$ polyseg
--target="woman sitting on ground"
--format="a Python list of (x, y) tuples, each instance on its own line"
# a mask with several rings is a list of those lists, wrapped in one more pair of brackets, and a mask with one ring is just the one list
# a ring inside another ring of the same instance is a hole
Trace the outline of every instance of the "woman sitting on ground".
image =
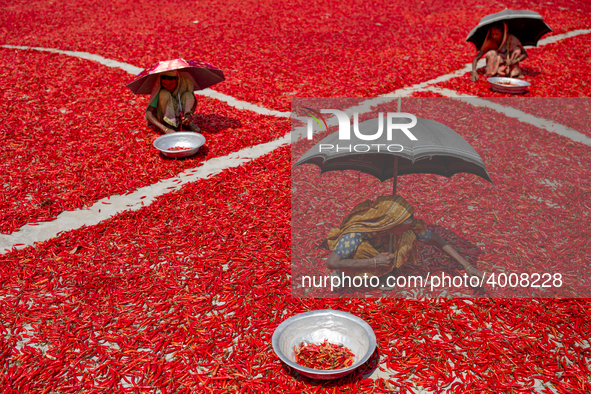
[[(160, 74), (152, 92), (146, 112), (146, 119), (151, 127), (158, 129), (167, 134), (180, 130), (182, 126), (186, 130), (195, 132), (200, 131), (199, 127), (193, 123), (194, 111), (196, 107), (196, 100), (193, 90), (194, 85), (191, 79), (180, 75), (178, 71), (173, 71)], [(183, 115), (181, 125), (181, 110)]]
[(520, 41), (514, 36), (508, 33), (508, 28), (506, 23), (502, 22), (493, 25), (489, 30), (481, 48), (473, 60), (472, 64), (471, 79), (474, 82), (478, 80), (478, 74), (476, 70), (478, 60), (485, 54), (486, 61), (485, 76), (490, 77), (497, 76), (501, 77), (524, 78), (518, 63), (527, 58), (527, 54)]
[(417, 265), (418, 256), (416, 239), (434, 245), (450, 256), (454, 260), (463, 266), (468, 275), (482, 278), (482, 273), (459, 255), (457, 251), (437, 234), (426, 229), (424, 220), (414, 219), (414, 208), (403, 198), (399, 196), (379, 196), (375, 202), (368, 200), (357, 205), (343, 220), (339, 228), (330, 229), (327, 239), (328, 247), (332, 252), (326, 263), (327, 268), (331, 270), (338, 270), (348, 276), (361, 276), (365, 275), (381, 277), (381, 284), (385, 283), (388, 275), (394, 268), (398, 268), (405, 263), (410, 261)]

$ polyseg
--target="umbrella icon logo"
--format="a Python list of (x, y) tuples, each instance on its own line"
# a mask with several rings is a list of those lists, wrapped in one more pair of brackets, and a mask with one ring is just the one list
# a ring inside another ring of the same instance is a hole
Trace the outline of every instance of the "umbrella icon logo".
[[(321, 113), (311, 108), (307, 107), (301, 107), (304, 111), (303, 113), (308, 116), (314, 119), (319, 126), (321, 131), (328, 130), (327, 124), (324, 118)], [(307, 126), (307, 131), (308, 139), (312, 139), (313, 129), (313, 123), (311, 119), (308, 119)], [(323, 123), (325, 128), (323, 129)], [(319, 121), (322, 120), (322, 123)]]

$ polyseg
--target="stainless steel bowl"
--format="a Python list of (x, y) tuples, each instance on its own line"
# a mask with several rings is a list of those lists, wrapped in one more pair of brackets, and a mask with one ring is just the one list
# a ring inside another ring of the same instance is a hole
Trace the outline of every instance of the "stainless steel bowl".
[[(526, 81), (520, 79), (504, 77), (493, 77), (488, 79), (492, 90), (502, 93), (516, 94), (520, 94), (525, 93), (530, 85), (530, 83)], [(505, 85), (502, 83), (510, 83), (510, 85)]]
[[(282, 361), (301, 374), (314, 379), (325, 380), (340, 378), (347, 375), (366, 362), (374, 352), (376, 347), (376, 338), (373, 329), (362, 319), (349, 313), (335, 310), (319, 310), (299, 314), (286, 320), (278, 326), (272, 337), (272, 345), (275, 352)], [(325, 339), (334, 344), (342, 344), (352, 351), (355, 356), (354, 362), (350, 367), (334, 370), (317, 370), (301, 366), (295, 362), (294, 346), (298, 346), (304, 341), (318, 344), (322, 343)]]
[[(199, 151), (200, 147), (204, 145), (206, 140), (204, 136), (198, 133), (192, 132), (176, 132), (174, 133), (166, 134), (159, 137), (153, 142), (153, 146), (161, 152), (165, 156), (175, 158), (189, 157), (195, 154)], [(180, 151), (168, 150), (174, 146), (186, 147), (191, 149)]]

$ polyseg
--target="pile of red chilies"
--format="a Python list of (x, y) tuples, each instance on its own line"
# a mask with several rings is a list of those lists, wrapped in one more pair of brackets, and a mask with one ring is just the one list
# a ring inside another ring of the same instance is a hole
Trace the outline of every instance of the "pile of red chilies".
[(323, 343), (319, 345), (315, 344), (311, 344), (304, 341), (298, 347), (294, 346), (295, 358), (296, 363), (309, 368), (324, 370), (332, 370), (344, 368), (351, 366), (354, 360), (354, 354), (348, 348), (343, 345), (339, 345), (330, 343), (325, 339)]

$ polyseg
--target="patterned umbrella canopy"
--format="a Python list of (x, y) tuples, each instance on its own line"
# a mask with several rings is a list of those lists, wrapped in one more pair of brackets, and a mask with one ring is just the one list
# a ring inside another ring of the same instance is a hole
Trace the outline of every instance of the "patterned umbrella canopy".
[(136, 76), (133, 81), (126, 85), (131, 90), (136, 94), (151, 94), (152, 90), (160, 73), (177, 70), (184, 76), (188, 76), (194, 81), (196, 90), (201, 90), (207, 88), (225, 80), (223, 71), (210, 64), (200, 61), (188, 61), (180, 58), (175, 60), (160, 61), (145, 69)]

